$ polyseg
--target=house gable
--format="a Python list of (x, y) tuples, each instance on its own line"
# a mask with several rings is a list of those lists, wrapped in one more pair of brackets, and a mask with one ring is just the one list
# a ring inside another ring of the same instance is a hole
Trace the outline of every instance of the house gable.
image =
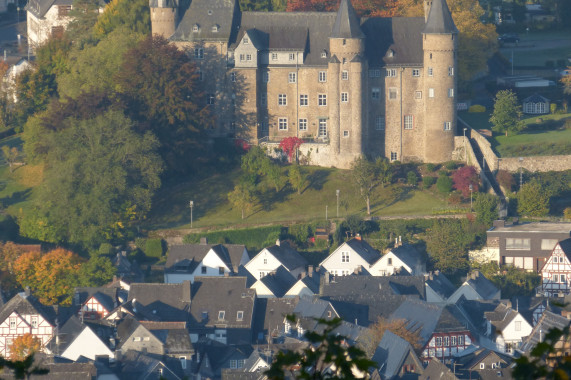
[(379, 276), (392, 275), (399, 272), (403, 269), (410, 274), (414, 273), (413, 272), (413, 268), (411, 268), (403, 261), (391, 251), (384, 255), (368, 269), (372, 276)]
[(275, 270), (281, 265), (284, 264), (278, 259), (266, 248), (265, 248), (259, 253), (244, 266), (256, 279), (260, 279), (269, 273)]
[(350, 275), (357, 269), (361, 267), (368, 269), (370, 264), (354, 249), (346, 242), (345, 242), (319, 264), (333, 275)]
[(81, 356), (94, 360), (100, 355), (106, 355), (110, 357), (114, 356), (113, 352), (93, 331), (90, 327), (86, 326), (82, 331), (65, 350), (61, 355), (61, 356), (69, 359), (75, 361)]

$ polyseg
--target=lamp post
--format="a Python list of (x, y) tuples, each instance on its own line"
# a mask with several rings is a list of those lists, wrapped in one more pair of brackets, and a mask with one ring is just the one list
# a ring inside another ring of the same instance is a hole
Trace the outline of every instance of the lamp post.
[(325, 213), (326, 221), (328, 220), (328, 205), (326, 205), (325, 209)]
[(339, 199), (340, 191), (338, 188), (336, 191), (337, 207), (336, 211), (337, 217), (338, 219), (339, 217)]
[(521, 191), (522, 183), (523, 181), (522, 180), (523, 176), (522, 178), (522, 169), (523, 157), (519, 157), (520, 169), (520, 185), (519, 187)]
[(189, 203), (189, 204), (191, 212), (191, 222), (190, 226), (192, 229), (193, 223), (193, 211), (194, 203), (191, 199)]
[(473, 185), (471, 184), (469, 184), (470, 196), (471, 197), (470, 200), (470, 210), (472, 213), (472, 199)]
[(466, 163), (468, 163), (467, 145), (466, 142), (466, 134), (467, 128), (463, 128), (464, 140), (464, 151), (466, 159)]

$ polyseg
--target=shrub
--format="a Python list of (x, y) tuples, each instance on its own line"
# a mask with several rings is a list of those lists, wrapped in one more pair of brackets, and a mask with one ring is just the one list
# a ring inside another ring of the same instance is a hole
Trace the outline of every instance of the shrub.
[(485, 106), (479, 105), (478, 104), (470, 106), (468, 112), (471, 113), (482, 113), (486, 111), (486, 110)]
[(453, 161), (450, 161), (445, 163), (445, 168), (449, 170), (455, 170), (457, 166), (457, 163)]
[(555, 103), (551, 103), (550, 106), (550, 110), (551, 114), (555, 114), (557, 109), (557, 105)]
[(288, 231), (291, 236), (295, 239), (298, 244), (305, 244), (307, 241), (311, 233), (311, 229), (309, 225), (305, 224), (297, 224), (289, 227)]
[(451, 192), (452, 190), (452, 179), (447, 176), (443, 176), (441, 175), (436, 182), (437, 190), (443, 194), (447, 194)]
[(146, 245), (146, 239), (144, 238), (136, 238), (135, 241), (135, 246), (140, 249), (143, 250), (145, 249)]
[(450, 194), (447, 201), (451, 204), (453, 205), (457, 205), (461, 203), (462, 202), (462, 198), (461, 194), (457, 192), (454, 192)]
[(144, 251), (147, 257), (161, 258), (164, 252), (163, 249), (163, 244), (162, 239), (147, 239)]
[(427, 163), (429, 164), (426, 164), (426, 167), (429, 172), (434, 172), (436, 168), (436, 165), (431, 163)]
[(479, 177), (476, 170), (473, 166), (465, 166), (460, 168), (454, 172), (452, 177), (454, 184), (454, 189), (461, 191), (464, 197), (468, 197), (470, 194), (470, 186), (472, 186), (472, 191), (479, 191)]
[(436, 177), (428, 176), (424, 177), (423, 178), (423, 187), (426, 189), (430, 188), (430, 187), (436, 183)]
[(209, 242), (217, 242), (222, 240), (229, 244), (245, 244), (249, 252), (257, 252), (265, 247), (274, 245), (277, 239), (282, 237), (282, 226), (268, 226), (270, 227), (251, 228), (234, 230), (214, 231), (206, 233), (194, 234), (189, 234), (183, 237), (183, 242), (186, 244), (195, 244), (199, 243), (201, 237), (206, 237)]
[(564, 209), (564, 218), (567, 220), (571, 220), (571, 207), (568, 207)]
[(112, 251), (112, 245), (108, 243), (102, 243), (99, 248), (99, 254), (104, 255), (110, 255)]
[(417, 174), (413, 171), (408, 171), (407, 176), (407, 183), (412, 186), (416, 186), (418, 179)]

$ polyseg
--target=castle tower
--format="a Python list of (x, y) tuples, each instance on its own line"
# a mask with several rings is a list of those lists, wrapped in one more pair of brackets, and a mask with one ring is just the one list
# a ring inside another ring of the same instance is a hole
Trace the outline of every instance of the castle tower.
[(458, 31), (454, 23), (449, 9), (445, 0), (426, 0), (424, 5), (428, 4), (430, 8), (423, 33), (424, 68), (425, 120), (425, 134), (424, 139), (425, 143), (424, 162), (443, 162), (451, 160), (454, 147), (454, 138), (456, 130), (456, 102), (455, 98), (457, 86), (457, 59), (456, 55), (457, 49)]
[(170, 37), (174, 34), (176, 28), (176, 24), (178, 16), (178, 0), (151, 0), (149, 1), (152, 29), (152, 35), (156, 34), (168, 39)]
[(365, 119), (363, 107), (364, 89), (364, 76), (366, 72), (366, 62), (362, 57), (365, 50), (364, 35), (360, 27), (360, 23), (350, 0), (341, 0), (335, 23), (329, 41), (331, 57), (328, 68), (328, 78), (329, 118), (330, 143), (334, 153), (357, 155), (363, 153), (363, 124)]

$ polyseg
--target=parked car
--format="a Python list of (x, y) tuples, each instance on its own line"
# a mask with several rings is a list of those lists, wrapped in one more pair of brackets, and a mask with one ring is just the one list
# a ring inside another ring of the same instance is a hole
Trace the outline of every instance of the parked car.
[(519, 35), (515, 34), (504, 34), (498, 37), (498, 41), (500, 44), (507, 43), (515, 43), (515, 44), (519, 43), (520, 40)]

